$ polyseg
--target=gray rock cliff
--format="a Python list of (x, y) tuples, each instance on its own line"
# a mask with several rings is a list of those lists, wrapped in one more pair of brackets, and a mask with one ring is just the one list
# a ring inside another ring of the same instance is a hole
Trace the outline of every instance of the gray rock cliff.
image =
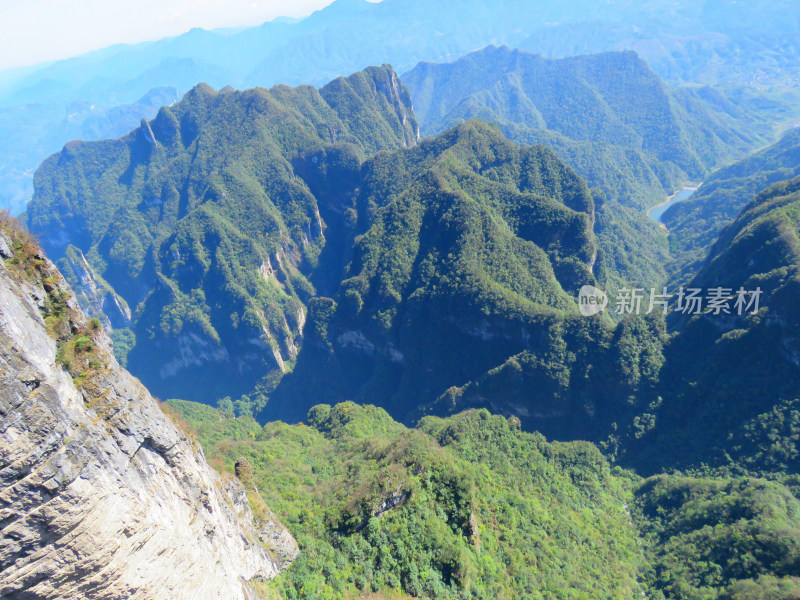
[(110, 350), (110, 343), (98, 322), (87, 321), (57, 270), (24, 235), (0, 223), (0, 446), (0, 598), (9, 599), (244, 599), (257, 598), (249, 580), (274, 577), (298, 555), (295, 540), (269, 512), (259, 523), (254, 519), (245, 489), (238, 479), (221, 477), (207, 465), (200, 445), (181, 431), (139, 382), (116, 363)]

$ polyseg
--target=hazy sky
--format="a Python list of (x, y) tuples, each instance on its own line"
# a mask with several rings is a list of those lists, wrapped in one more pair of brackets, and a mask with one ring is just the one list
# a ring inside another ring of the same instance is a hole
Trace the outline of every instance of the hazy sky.
[(64, 58), (118, 43), (128, 43), (156, 39), (185, 32), (194, 27), (211, 28), (258, 24), (279, 16), (304, 16), (332, 2), (331, 0), (41, 0), (0, 0), (0, 69), (29, 65), (53, 59)]

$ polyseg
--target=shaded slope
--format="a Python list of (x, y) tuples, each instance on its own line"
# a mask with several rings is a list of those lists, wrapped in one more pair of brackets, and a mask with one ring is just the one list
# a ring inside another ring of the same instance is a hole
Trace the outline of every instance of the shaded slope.
[[(691, 286), (705, 290), (720, 287), (731, 289), (730, 314), (702, 314), (690, 318), (674, 315), (678, 332), (666, 350), (666, 362), (661, 379), (662, 408), (657, 412), (652, 434), (632, 443), (629, 460), (651, 470), (706, 464), (726, 471), (755, 473), (798, 472), (799, 466), (796, 444), (800, 431), (797, 415), (800, 384), (800, 347), (797, 333), (800, 328), (800, 243), (799, 238), (800, 178), (773, 185), (750, 202), (739, 217), (723, 231)], [(734, 298), (738, 289), (762, 291), (758, 312), (752, 315), (755, 305), (739, 317)]]
[[(338, 356), (347, 363), (337, 377), (339, 389), (325, 386), (330, 394), (356, 395), (397, 409), (399, 414), (435, 393), (493, 364), (532, 335), (527, 329), (562, 314), (575, 312), (574, 293), (585, 281), (595, 281), (591, 272), (595, 256), (592, 198), (582, 181), (544, 148), (518, 147), (483, 122), (471, 121), (415, 149), (376, 156), (364, 165), (358, 194), (350, 210), (364, 223), (334, 301), (317, 299), (312, 330), (324, 334), (314, 342), (339, 354), (330, 367), (338, 372)], [(297, 384), (306, 385), (310, 375), (298, 365)], [(298, 419), (309, 406), (299, 405), (290, 411)], [(390, 400), (398, 384), (405, 399)], [(319, 369), (317, 361), (309, 358), (309, 369)], [(295, 390), (310, 400), (314, 392)], [(267, 410), (277, 410), (277, 397)]]
[(574, 297), (581, 286), (595, 281), (596, 248), (593, 199), (581, 179), (544, 147), (518, 147), (507, 140), (494, 127), (472, 120), (411, 150), (382, 153), (364, 164), (358, 195), (349, 209), (357, 232), (353, 256), (334, 297), (311, 299), (305, 343), (294, 372), (284, 378), (269, 401), (265, 417), (298, 420), (315, 401), (354, 400), (382, 405), (396, 418), (413, 423), (422, 413), (451, 414), (469, 407), (490, 407), (501, 414), (519, 416), (526, 426), (560, 438), (606, 439), (617, 423), (628, 425), (639, 399), (646, 406), (660, 363), (661, 333), (657, 323), (627, 322), (615, 329), (608, 319), (579, 317)]
[[(129, 365), (160, 395), (174, 394), (187, 381), (195, 381), (194, 391), (210, 401), (226, 393), (248, 391), (270, 371), (281, 372), (296, 355), (305, 318), (304, 300), (314, 292), (306, 276), (314, 267), (326, 240), (318, 202), (293, 167), (305, 154), (331, 144), (345, 145), (356, 160), (383, 148), (416, 144), (416, 125), (407, 93), (390, 67), (380, 67), (336, 80), (318, 91), (310, 86), (216, 92), (201, 83), (178, 104), (161, 110), (156, 118), (118, 141), (70, 144), (43, 164), (36, 175), (36, 195), (28, 211), (28, 223), (54, 258), (83, 254), (93, 270), (134, 311), (129, 325), (138, 340), (129, 357)], [(238, 381), (233, 391), (226, 386), (230, 380)]]
[(797, 176), (800, 172), (800, 129), (796, 128), (787, 132), (780, 141), (712, 174), (689, 201), (676, 204), (664, 213), (662, 219), (670, 231), (670, 244), (676, 259), (670, 266), (671, 277), (676, 280), (684, 281), (694, 275), (723, 228), (736, 219), (743, 207), (749, 203), (753, 196), (771, 184)]

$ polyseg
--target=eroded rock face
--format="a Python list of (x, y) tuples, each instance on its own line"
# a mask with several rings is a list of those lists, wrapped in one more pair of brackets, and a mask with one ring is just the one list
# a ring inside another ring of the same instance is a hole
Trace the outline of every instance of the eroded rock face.
[[(256, 524), (244, 489), (237, 479), (224, 480), (206, 464), (201, 447), (178, 429), (141, 384), (115, 362), (105, 333), (88, 323), (73, 300), (68, 300), (67, 332), (92, 331), (92, 371), (84, 376), (69, 372), (56, 360), (58, 342), (53, 339), (53, 317), (44, 322), (54, 295), (67, 287), (55, 268), (44, 259), (32, 275), (20, 274), (4, 256), (0, 263), (0, 597), (6, 599), (71, 598), (156, 599), (255, 599), (248, 581), (257, 577), (272, 578), (297, 555), (297, 545), (289, 533), (272, 516)], [(0, 231), (5, 256), (13, 253), (11, 240)]]
[(86, 314), (99, 317), (106, 329), (117, 328), (125, 328), (131, 326), (132, 313), (129, 307), (122, 298), (115, 293), (107, 283), (98, 278), (95, 272), (82, 252), (74, 247), (70, 246), (60, 264), (62, 273), (72, 286), (78, 298), (78, 302)]

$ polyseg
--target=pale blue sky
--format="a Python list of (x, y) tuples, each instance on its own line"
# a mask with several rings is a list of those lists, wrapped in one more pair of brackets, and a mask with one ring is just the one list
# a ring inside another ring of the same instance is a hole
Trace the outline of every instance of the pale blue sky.
[(259, 24), (279, 16), (304, 16), (332, 2), (331, 0), (104, 0), (0, 0), (0, 69), (29, 65), (49, 60), (72, 56), (118, 43), (130, 43), (161, 38), (182, 33), (194, 27), (212, 28)]

